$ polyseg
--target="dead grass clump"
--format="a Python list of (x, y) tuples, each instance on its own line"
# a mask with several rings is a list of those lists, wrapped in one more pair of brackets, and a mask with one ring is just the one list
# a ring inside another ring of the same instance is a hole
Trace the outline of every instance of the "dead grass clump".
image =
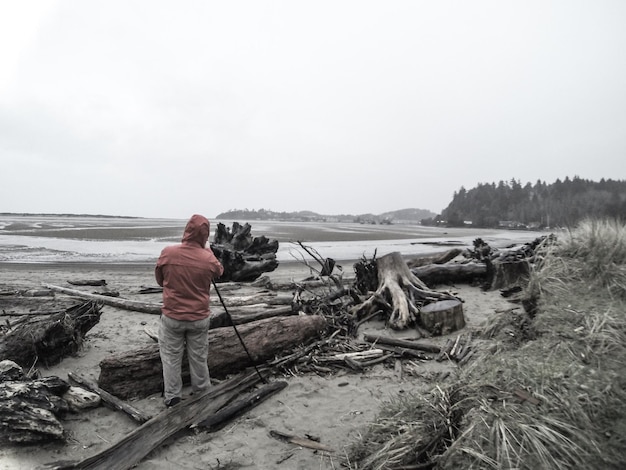
[[(587, 468), (620, 469), (624, 467), (623, 450), (626, 446), (626, 378), (622, 372), (626, 360), (626, 296), (623, 292), (626, 257), (622, 247), (626, 228), (612, 223), (586, 222), (579, 231), (573, 231), (568, 242), (551, 247), (531, 272), (526, 295), (532, 295), (537, 301), (534, 315), (523, 318), (534, 334), (504, 348), (489, 348), (460, 370), (457, 382), (426, 396), (398, 402), (394, 413), (384, 416), (384, 426), (372, 425), (372, 430), (359, 445), (359, 453), (352, 456), (350, 469), (430, 468), (443, 469), (558, 469)], [(514, 324), (510, 312), (506, 312), (485, 330), (496, 340)], [(421, 446), (436, 437), (441, 437), (428, 453), (420, 453)], [(602, 271), (604, 265), (611, 274)]]
[(569, 276), (589, 281), (592, 286), (619, 298), (626, 299), (626, 226), (623, 221), (611, 220), (586, 219), (570, 232), (569, 237), (565, 237), (557, 246), (557, 256), (569, 261), (567, 267)]
[(446, 445), (452, 441), (456, 433), (449, 397), (446, 391), (436, 387), (430, 394), (420, 395), (416, 394), (400, 395), (383, 405), (376, 421), (369, 426), (365, 433), (349, 452), (347, 467), (354, 469), (388, 469), (410, 464), (429, 462), (444, 450)]

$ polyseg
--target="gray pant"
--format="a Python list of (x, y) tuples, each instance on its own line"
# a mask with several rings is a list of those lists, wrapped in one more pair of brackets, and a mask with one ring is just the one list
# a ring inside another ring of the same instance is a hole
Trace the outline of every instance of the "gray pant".
[(182, 375), (181, 375), (183, 355), (186, 348), (188, 358), (192, 388), (192, 392), (198, 392), (210, 387), (210, 378), (207, 360), (208, 354), (208, 342), (209, 318), (195, 321), (180, 321), (162, 315), (158, 334), (160, 355), (163, 369), (164, 389), (164, 400), (168, 401), (176, 397), (181, 397), (182, 389)]

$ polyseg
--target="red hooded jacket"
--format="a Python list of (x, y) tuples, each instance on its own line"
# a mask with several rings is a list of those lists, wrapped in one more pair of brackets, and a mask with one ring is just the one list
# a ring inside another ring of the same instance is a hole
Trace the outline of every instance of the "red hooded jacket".
[(209, 294), (212, 280), (219, 277), (223, 274), (224, 268), (210, 248), (206, 246), (209, 237), (210, 229), (208, 218), (196, 214), (191, 217), (185, 228), (181, 244), (166, 247), (162, 250), (155, 269), (155, 277), (158, 284), (163, 287), (163, 306), (161, 310), (164, 315), (177, 320), (192, 321), (203, 319), (210, 315), (209, 300)]

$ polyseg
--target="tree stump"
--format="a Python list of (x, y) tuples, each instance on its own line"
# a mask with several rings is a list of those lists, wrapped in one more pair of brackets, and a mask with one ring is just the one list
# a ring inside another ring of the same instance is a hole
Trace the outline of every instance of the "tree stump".
[(530, 264), (528, 260), (517, 260), (519, 261), (505, 262), (497, 261), (493, 262), (493, 269), (494, 273), (491, 285), (491, 289), (501, 289), (520, 283), (525, 285), (530, 273)]
[(431, 303), (421, 308), (419, 316), (419, 324), (430, 332), (436, 335), (445, 335), (463, 328), (465, 325), (462, 302), (457, 299), (452, 300), (443, 300)]
[(413, 274), (399, 252), (393, 252), (377, 259), (377, 266), (378, 288), (366, 301), (352, 308), (352, 314), (360, 318), (380, 310), (388, 313), (387, 325), (394, 329), (403, 329), (416, 322), (420, 305), (431, 301), (456, 298), (451, 295), (430, 290), (420, 279)]

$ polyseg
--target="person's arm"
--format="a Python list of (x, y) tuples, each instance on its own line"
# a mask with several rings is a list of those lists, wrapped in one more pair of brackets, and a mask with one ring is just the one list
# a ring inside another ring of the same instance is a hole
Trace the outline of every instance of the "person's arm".
[(155, 268), (155, 277), (156, 281), (159, 286), (163, 287), (163, 282), (164, 278), (163, 277), (162, 266), (158, 265)]
[(223, 266), (217, 257), (216, 257), (211, 249), (207, 247), (206, 250), (210, 253), (209, 265), (209, 269), (212, 279), (217, 279), (223, 274), (224, 270)]

